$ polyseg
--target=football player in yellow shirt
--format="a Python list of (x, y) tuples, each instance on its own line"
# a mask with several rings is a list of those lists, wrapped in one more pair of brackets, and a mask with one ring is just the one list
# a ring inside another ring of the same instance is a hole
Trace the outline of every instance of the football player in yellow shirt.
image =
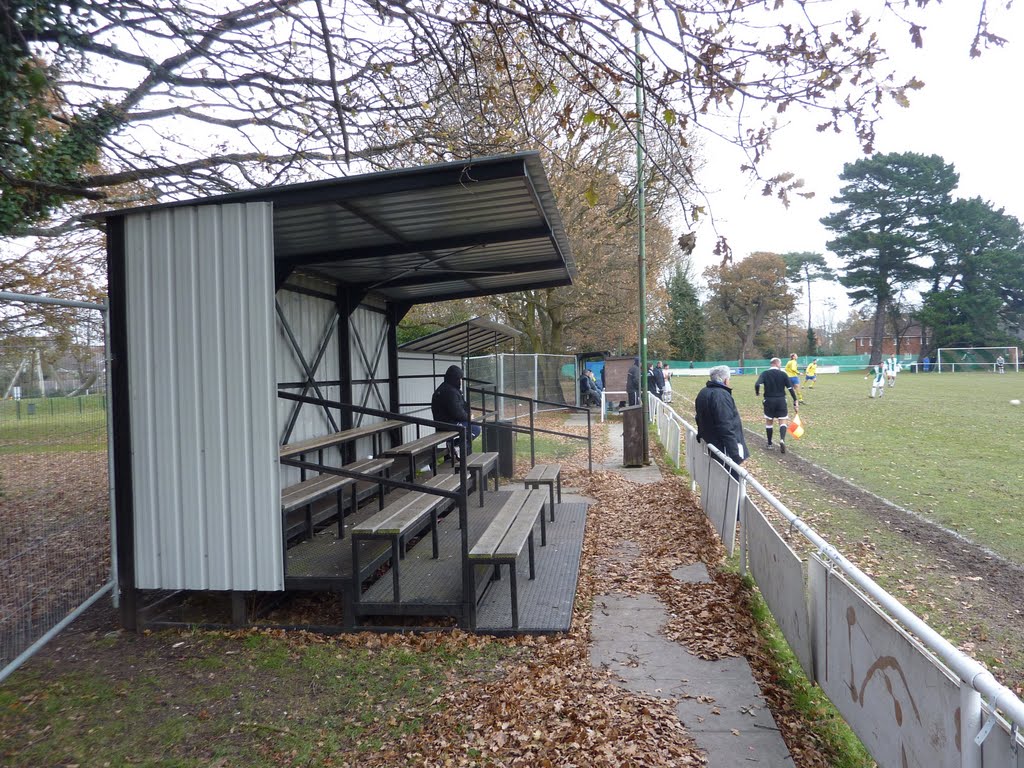
[(813, 389), (816, 380), (817, 360), (816, 358), (806, 366), (805, 373), (805, 382), (809, 389)]
[(793, 353), (785, 366), (785, 371), (790, 380), (797, 395), (799, 402), (803, 402), (802, 391), (800, 385), (799, 372), (797, 358), (797, 354)]

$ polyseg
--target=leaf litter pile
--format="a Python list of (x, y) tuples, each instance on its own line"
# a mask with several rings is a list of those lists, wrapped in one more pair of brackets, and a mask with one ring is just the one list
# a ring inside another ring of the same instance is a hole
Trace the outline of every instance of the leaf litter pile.
[[(680, 723), (672, 700), (650, 698), (618, 688), (611, 673), (590, 666), (589, 649), (592, 605), (597, 594), (655, 594), (671, 616), (665, 635), (705, 660), (740, 655), (748, 657), (797, 766), (826, 766), (833, 764), (793, 705), (786, 690), (778, 684), (746, 606), (748, 595), (737, 575), (715, 569), (725, 553), (684, 479), (664, 471), (661, 483), (636, 485), (615, 472), (586, 473), (586, 452), (562, 460), (564, 481), (595, 501), (588, 516), (572, 629), (566, 636), (499, 639), (473, 637), (471, 643), (504, 643), (521, 647), (526, 653), (509, 662), (500, 678), (472, 685), (453, 685), (438, 701), (440, 712), (427, 720), (423, 729), (400, 743), (385, 747), (371, 764), (381, 766), (408, 764), (428, 766), (487, 765), (516, 766), (703, 766), (706, 760)], [(712, 583), (683, 583), (670, 575), (675, 568), (699, 562), (707, 564)], [(614, 555), (624, 542), (635, 544), (636, 556), (625, 558)], [(607, 457), (603, 441), (595, 439), (595, 462)]]
[[(748, 596), (738, 576), (716, 568), (724, 554), (685, 480), (664, 470), (661, 483), (635, 485), (613, 471), (587, 472), (585, 442), (566, 440), (573, 447), (562, 459), (564, 484), (595, 500), (589, 510), (571, 632), (563, 635), (496, 638), (457, 631), (401, 634), (358, 633), (331, 637), (303, 632), (265, 631), (229, 633), (239, 643), (246, 636), (263, 634), (294, 648), (311, 645), (416, 652), (432, 649), (455, 654), (501, 645), (507, 653), (488, 674), (452, 674), (427, 711), (400, 711), (393, 701), (372, 703), (388, 723), (416, 720), (416, 727), (375, 730), (373, 744), (356, 743), (341, 751), (319, 750), (314, 764), (328, 766), (686, 766), (705, 765), (705, 758), (676, 716), (676, 702), (624, 691), (610, 672), (592, 667), (589, 657), (591, 612), (595, 596), (608, 593), (653, 594), (663, 603), (670, 618), (665, 635), (706, 660), (741, 654), (749, 659), (797, 766), (825, 766), (831, 764), (773, 676), (771, 661), (762, 647), (746, 605)], [(76, 657), (95, 653), (92, 663), (117, 665), (118, 648), (106, 631), (103, 643), (90, 649), (76, 642)], [(707, 564), (712, 583), (683, 583), (670, 576), (673, 569), (699, 562)], [(595, 428), (594, 462), (604, 461), (610, 451), (602, 427)], [(275, 764), (292, 765), (287, 753), (266, 744)], [(177, 633), (165, 631), (142, 643), (174, 643)], [(616, 556), (628, 541), (631, 557)], [(267, 726), (264, 738), (273, 742), (275, 729)], [(565, 431), (581, 429), (553, 423), (551, 427)]]

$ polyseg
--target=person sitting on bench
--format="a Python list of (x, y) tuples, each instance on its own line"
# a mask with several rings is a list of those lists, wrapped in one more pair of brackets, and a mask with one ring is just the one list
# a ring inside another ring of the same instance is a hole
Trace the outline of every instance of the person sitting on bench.
[(584, 370), (581, 374), (579, 379), (580, 397), (580, 404), (585, 407), (592, 405), (600, 405), (601, 400), (599, 391), (590, 371)]
[[(471, 423), (471, 417), (470, 410), (462, 391), (463, 371), (458, 365), (451, 365), (445, 373), (443, 382), (439, 385), (432, 396), (431, 405), (432, 417), (434, 421), (457, 425), (463, 428), (468, 427), (470, 431), (470, 442), (478, 436), (482, 430), (479, 425)], [(455, 441), (456, 459), (459, 455), (458, 437)]]

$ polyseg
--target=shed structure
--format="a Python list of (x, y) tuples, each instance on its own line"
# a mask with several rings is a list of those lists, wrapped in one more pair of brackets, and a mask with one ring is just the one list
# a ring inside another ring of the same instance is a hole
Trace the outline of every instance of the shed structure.
[[(134, 628), (146, 597), (175, 591), (280, 592), (293, 587), (286, 570), (287, 521), (282, 522), (280, 490), (303, 477), (306, 469), (279, 463), (279, 447), (332, 432), (372, 424), (404, 411), (399, 369), (421, 363), (400, 361), (395, 327), (414, 304), (568, 284), (576, 273), (567, 241), (538, 153), (525, 153), (270, 188), (106, 213), (111, 332), (116, 544), (123, 624)], [(372, 437), (327, 449), (325, 462), (368, 453)]]

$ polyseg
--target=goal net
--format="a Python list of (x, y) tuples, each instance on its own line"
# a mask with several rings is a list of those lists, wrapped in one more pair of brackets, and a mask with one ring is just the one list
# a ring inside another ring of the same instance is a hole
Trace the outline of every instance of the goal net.
[(1002, 358), (1001, 370), (1018, 372), (1020, 364), (1020, 349), (1015, 346), (997, 346), (995, 347), (963, 347), (939, 348), (937, 355), (937, 364), (939, 372), (969, 372), (973, 371), (990, 372), (1000, 372), (999, 358)]

